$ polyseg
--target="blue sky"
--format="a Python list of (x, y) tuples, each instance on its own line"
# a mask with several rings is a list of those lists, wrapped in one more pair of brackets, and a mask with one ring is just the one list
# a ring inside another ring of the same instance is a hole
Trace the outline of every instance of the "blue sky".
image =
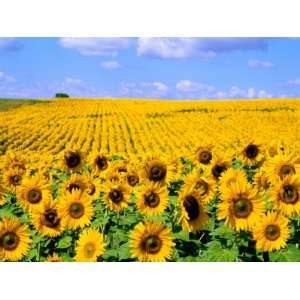
[(52, 97), (57, 92), (64, 92), (76, 97), (102, 97), (192, 99), (253, 98), (288, 97), (300, 97), (300, 39), (292, 38), (0, 38), (0, 98), (45, 98)]

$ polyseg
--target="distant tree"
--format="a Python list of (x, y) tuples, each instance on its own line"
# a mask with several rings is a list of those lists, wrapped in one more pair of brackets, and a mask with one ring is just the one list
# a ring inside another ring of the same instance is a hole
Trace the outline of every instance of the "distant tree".
[(55, 98), (69, 98), (69, 95), (65, 93), (56, 93), (55, 96)]

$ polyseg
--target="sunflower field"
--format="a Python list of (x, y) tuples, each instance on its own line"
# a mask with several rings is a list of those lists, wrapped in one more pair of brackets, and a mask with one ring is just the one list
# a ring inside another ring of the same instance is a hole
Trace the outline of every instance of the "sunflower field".
[(23, 105), (0, 111), (0, 261), (47, 262), (130, 261), (153, 262), (173, 261), (178, 262), (300, 261), (300, 106), (298, 100), (216, 101), (180, 101), (84, 99), (58, 99)]

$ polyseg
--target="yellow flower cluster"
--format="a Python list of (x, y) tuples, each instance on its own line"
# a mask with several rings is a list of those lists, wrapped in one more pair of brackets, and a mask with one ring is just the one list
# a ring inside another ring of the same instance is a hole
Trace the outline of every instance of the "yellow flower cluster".
[[(117, 216), (129, 210), (142, 217), (135, 220), (128, 236), (131, 257), (143, 261), (162, 261), (171, 260), (176, 247), (175, 239), (172, 232), (177, 225), (185, 232), (198, 232), (208, 227), (214, 214), (215, 222), (224, 223), (236, 232), (248, 232), (256, 243), (256, 250), (263, 252), (278, 250), (285, 247), (291, 234), (291, 219), (300, 215), (300, 137), (299, 126), (300, 120), (299, 103), (291, 100), (196, 102), (163, 101), (157, 102), (141, 100), (137, 101), (79, 100), (60, 100), (25, 106), (5, 112), (0, 112), (0, 141), (3, 153), (0, 157), (0, 207), (15, 206), (21, 209), (13, 216), (0, 216), (0, 260), (21, 260), (30, 252), (32, 231), (54, 242), (66, 232), (72, 232), (75, 243), (73, 259), (77, 261), (98, 261), (109, 247), (106, 224), (97, 227), (95, 220), (104, 220), (110, 212)], [(52, 248), (47, 261), (63, 261)], [(102, 205), (105, 209), (100, 217), (96, 208)], [(30, 220), (25, 222), (20, 217), (24, 212)], [(170, 202), (172, 194), (176, 196), (175, 204)]]

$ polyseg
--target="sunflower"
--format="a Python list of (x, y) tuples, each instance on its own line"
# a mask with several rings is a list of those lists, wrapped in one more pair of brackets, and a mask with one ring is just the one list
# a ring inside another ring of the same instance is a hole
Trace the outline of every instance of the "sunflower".
[(91, 223), (91, 219), (94, 213), (92, 204), (92, 200), (86, 193), (82, 193), (80, 190), (74, 189), (71, 193), (67, 192), (63, 195), (59, 202), (58, 207), (58, 213), (62, 219), (62, 226), (69, 229), (73, 229), (82, 228)]
[(287, 216), (295, 215), (300, 213), (300, 177), (295, 175), (293, 176), (286, 176), (282, 181), (277, 183), (272, 192), (271, 200), (273, 204), (275, 209), (279, 210), (282, 213)]
[(16, 168), (12, 169), (9, 169), (5, 171), (4, 175), (3, 182), (6, 188), (10, 191), (14, 193), (16, 192), (17, 187), (21, 185), (24, 173), (22, 169)]
[(117, 184), (113, 183), (109, 183), (105, 188), (105, 194), (103, 198), (103, 201), (109, 209), (119, 212), (120, 211), (128, 206), (130, 200), (129, 197), (130, 196), (129, 189), (125, 184), (121, 184), (117, 183)]
[(22, 156), (15, 153), (7, 153), (5, 157), (5, 159), (3, 169), (6, 170), (18, 168), (19, 169), (21, 174), (23, 175), (26, 171), (26, 161)]
[(78, 171), (83, 167), (84, 163), (85, 155), (79, 150), (72, 150), (66, 149), (68, 150), (63, 151), (61, 156), (61, 166), (64, 170), (69, 171)]
[(210, 167), (210, 171), (212, 176), (215, 180), (217, 180), (221, 177), (222, 173), (226, 171), (230, 166), (230, 161), (219, 156), (216, 156), (211, 163)]
[(194, 160), (198, 163), (206, 165), (210, 164), (210, 161), (211, 163), (213, 157), (212, 148), (213, 148), (212, 145), (208, 145), (210, 146), (201, 146), (197, 148), (195, 155)]
[(48, 256), (46, 260), (46, 262), (64, 262), (64, 260), (60, 257), (59, 257), (57, 253), (53, 253), (53, 254)]
[(182, 226), (183, 230), (193, 232), (200, 230), (207, 223), (209, 218), (203, 203), (200, 193), (195, 190), (190, 190), (188, 187), (181, 192), (179, 196), (180, 209), (181, 213), (179, 220)]
[(77, 240), (76, 253), (75, 260), (78, 262), (93, 262), (97, 261), (97, 258), (104, 254), (105, 248), (105, 246), (103, 236), (101, 233), (96, 230), (92, 229), (85, 229), (81, 234), (78, 241)]
[(136, 169), (137, 168), (132, 165), (134, 164), (130, 164), (127, 169), (126, 178), (127, 184), (132, 188), (136, 187), (139, 183), (140, 181), (140, 177)]
[(256, 241), (256, 249), (260, 251), (265, 251), (263, 252), (269, 251), (278, 250), (285, 247), (287, 240), (289, 236), (288, 218), (287, 218), (276, 212), (269, 212), (261, 218), (253, 230), (253, 236)]
[(109, 165), (110, 158), (108, 155), (101, 152), (93, 152), (91, 155), (91, 161), (92, 167), (95, 173), (99, 174), (102, 173), (108, 169)]
[(151, 156), (145, 159), (143, 164), (142, 165), (142, 171), (141, 169), (142, 174), (141, 174), (143, 179), (146, 180), (156, 183), (160, 183), (162, 184), (169, 183), (175, 178), (177, 171), (177, 165), (175, 161), (170, 161), (166, 159), (162, 158), (157, 155), (158, 156)]
[(272, 183), (276, 183), (279, 180), (283, 180), (286, 176), (290, 175), (294, 175), (296, 174), (300, 175), (299, 170), (300, 170), (300, 166), (297, 162), (297, 158), (293, 155), (282, 154), (278, 154), (273, 157), (267, 161), (266, 162), (264, 166), (266, 173), (270, 179)]
[(175, 244), (171, 235), (171, 230), (163, 225), (162, 223), (148, 222), (137, 224), (133, 230), (130, 235), (130, 249), (132, 257), (136, 258), (140, 261), (145, 262), (163, 262), (171, 259), (173, 249)]
[(262, 144), (260, 144), (253, 140), (249, 140), (251, 141), (247, 143), (242, 147), (241, 153), (242, 159), (245, 165), (257, 165), (261, 163), (263, 161), (264, 157), (264, 150)]
[(166, 186), (162, 186), (157, 183), (150, 182), (140, 189), (137, 195), (137, 200), (136, 204), (139, 211), (144, 214), (147, 215), (155, 215), (163, 213), (166, 208), (168, 204), (168, 194)]
[(24, 209), (30, 211), (33, 209), (42, 205), (43, 201), (48, 201), (51, 197), (51, 190), (49, 184), (46, 183), (45, 180), (38, 175), (30, 177), (26, 177), (22, 180), (22, 184), (17, 187), (17, 200)]
[(109, 170), (113, 173), (117, 173), (121, 175), (125, 176), (128, 170), (128, 162), (124, 160), (120, 160), (122, 161), (114, 161), (111, 165)]
[(221, 174), (219, 182), (220, 182), (220, 189), (221, 193), (230, 186), (230, 184), (237, 182), (239, 182), (242, 184), (246, 185), (248, 181), (247, 182), (247, 178), (245, 174), (241, 169), (236, 169), (230, 168)]
[(6, 202), (6, 198), (5, 200), (4, 194), (5, 190), (1, 184), (0, 182), (0, 206), (4, 205)]
[(256, 222), (258, 218), (262, 215), (264, 207), (262, 200), (258, 197), (258, 193), (248, 184), (244, 184), (238, 181), (231, 184), (227, 189), (223, 191), (222, 196), (221, 202), (218, 206), (217, 219), (221, 220), (225, 219), (225, 223), (229, 225), (232, 228), (238, 231), (241, 230), (247, 230), (252, 229)]
[(253, 179), (254, 185), (254, 186), (258, 191), (263, 192), (264, 192), (270, 189), (271, 185), (270, 179), (269, 178), (264, 170), (265, 169), (261, 169), (260, 171), (255, 174)]
[(17, 218), (10, 218), (4, 217), (0, 223), (0, 259), (10, 261), (18, 261), (22, 259), (28, 252), (30, 247), (31, 241), (30, 235), (28, 229), (26, 225), (21, 224)]
[(41, 235), (50, 237), (54, 237), (58, 236), (62, 233), (63, 229), (61, 219), (61, 217), (58, 212), (57, 206), (57, 202), (56, 202), (52, 200), (47, 200), (49, 201), (44, 201), (42, 207), (35, 209), (31, 212), (32, 219), (32, 223), (36, 229)]
[(94, 198), (98, 197), (99, 193), (100, 193), (101, 185), (99, 181), (99, 177), (95, 174), (97, 173), (92, 172), (85, 175), (87, 180), (87, 185), (85, 191), (89, 196)]
[(199, 170), (195, 169), (194, 169), (192, 173), (187, 176), (186, 175), (184, 187), (195, 191), (198, 193), (204, 203), (205, 204), (209, 203), (213, 196), (215, 192), (216, 188), (216, 183), (214, 179), (212, 177), (207, 171), (199, 172)]
[(81, 175), (77, 174), (72, 174), (70, 178), (65, 181), (64, 184), (63, 191), (64, 193), (69, 192), (69, 193), (75, 190), (80, 190), (81, 194), (82, 193), (88, 188), (88, 181), (86, 177), (86, 176)]

